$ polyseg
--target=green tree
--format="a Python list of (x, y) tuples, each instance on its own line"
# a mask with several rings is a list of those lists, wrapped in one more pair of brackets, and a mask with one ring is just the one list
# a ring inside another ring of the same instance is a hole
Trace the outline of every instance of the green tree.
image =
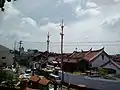
[(17, 74), (16, 74), (13, 72), (9, 70), (0, 70), (0, 83), (3, 81), (11, 81), (15, 80), (17, 82), (18, 81), (18, 77)]
[(102, 68), (100, 68), (99, 71), (100, 76), (106, 76), (108, 74), (107, 70), (106, 70)]

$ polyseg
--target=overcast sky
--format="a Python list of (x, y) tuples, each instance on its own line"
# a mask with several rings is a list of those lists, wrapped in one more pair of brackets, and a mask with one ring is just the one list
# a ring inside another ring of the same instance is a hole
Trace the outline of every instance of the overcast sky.
[[(60, 47), (58, 42), (60, 42), (60, 26), (61, 20), (63, 17), (65, 25), (64, 32), (64, 41), (65, 42), (64, 52), (71, 52), (77, 48), (78, 48), (78, 51), (82, 49), (85, 50), (92, 48), (94, 49), (98, 49), (104, 46), (106, 51), (111, 54), (120, 53), (120, 42), (116, 43), (114, 42), (116, 41), (120, 41), (120, 10), (119, 12), (120, 4), (120, 0), (18, 0), (15, 2), (10, 3), (6, 2), (5, 7), (5, 12), (0, 12), (0, 40), (1, 44), (6, 46), (10, 48), (13, 48), (14, 43), (15, 39), (16, 41), (23, 40), (24, 45), (25, 49), (32, 48), (36, 48), (40, 50), (46, 50), (46, 43), (42, 43), (42, 42), (46, 42), (46, 38), (47, 32), (49, 32), (51, 36), (50, 38), (51, 42), (57, 42), (55, 43), (51, 43), (51, 45), (50, 49), (53, 53), (53, 51), (58, 52), (60, 51)], [(103, 43), (82, 43), (84, 42), (105, 42)], [(108, 43), (108, 41), (113, 41), (112, 43)]]

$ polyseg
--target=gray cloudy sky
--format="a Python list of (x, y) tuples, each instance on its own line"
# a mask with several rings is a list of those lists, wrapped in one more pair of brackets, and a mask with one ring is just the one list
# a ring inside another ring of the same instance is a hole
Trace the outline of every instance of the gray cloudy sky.
[[(14, 41), (17, 40), (17, 41), (22, 40), (24, 41), (24, 46), (26, 49), (31, 48), (38, 48), (39, 50), (43, 50), (47, 49), (45, 43), (39, 43), (41, 42), (45, 42), (46, 40), (46, 35), (49, 30), (51, 37), (51, 42), (59, 42), (60, 40), (60, 24), (61, 18), (63, 18), (65, 23), (64, 34), (65, 32), (64, 41), (67, 42), (76, 42), (74, 43), (66, 43), (64, 49), (65, 52), (72, 52), (77, 46), (78, 50), (85, 49), (90, 49), (92, 46), (94, 49), (98, 49), (105, 45), (105, 47), (106, 51), (111, 54), (116, 53), (120, 53), (120, 42), (118, 43), (111, 43), (112, 45), (108, 43), (77, 43), (80, 42), (97, 42), (116, 41), (120, 41), (120, 11), (119, 12), (120, 4), (120, 0), (18, 0), (18, 1), (10, 3), (6, 2), (5, 6), (6, 10), (5, 12), (0, 12), (0, 40), (1, 44), (6, 46), (10, 48), (13, 48)], [(59, 43), (51, 43), (51, 47), (50, 50), (53, 51), (59, 52), (60, 48)]]

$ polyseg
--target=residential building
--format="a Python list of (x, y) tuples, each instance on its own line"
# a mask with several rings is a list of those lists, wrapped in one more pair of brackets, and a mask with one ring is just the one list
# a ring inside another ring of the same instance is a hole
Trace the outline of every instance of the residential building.
[(83, 57), (84, 59), (84, 60), (88, 61), (90, 65), (94, 68), (95, 67), (96, 68), (100, 67), (104, 64), (108, 62), (110, 59), (109, 55), (104, 51), (104, 48), (98, 50), (94, 50), (90, 49), (90, 50), (85, 52), (83, 51), (81, 52), (85, 53)]
[(117, 74), (120, 74), (120, 65), (114, 61), (112, 60), (111, 60), (106, 63), (102, 65), (102, 67), (107, 69), (111, 69), (115, 70), (116, 75)]
[(14, 58), (13, 60), (13, 55), (10, 49), (2, 45), (0, 45), (0, 66), (7, 65), (8, 66), (13, 64)]
[(111, 59), (116, 63), (119, 65), (120, 65), (120, 54), (115, 54), (117, 55), (110, 55)]
[(32, 86), (32, 88), (43, 90), (49, 90), (49, 86), (50, 80), (46, 79), (44, 76), (31, 76), (30, 79)]
[[(108, 64), (105, 64), (111, 61), (115, 65), (116, 65), (110, 56), (110, 55), (107, 54), (104, 50), (104, 48), (103, 48), (96, 50), (92, 50), (92, 47), (91, 49), (87, 51), (83, 51), (83, 50), (80, 52), (74, 51), (73, 53), (69, 54), (64, 54), (63, 57), (63, 63), (64, 63), (63, 67), (64, 71), (71, 71), (71, 72), (80, 70), (85, 71), (86, 69), (95, 68), (103, 67), (103, 66)], [(61, 57), (60, 55), (55, 57), (57, 58), (53, 61), (57, 61), (59, 66), (60, 63), (61, 65)], [(112, 67), (113, 66), (109, 67), (109, 68), (117, 70), (118, 73), (119, 69), (119, 65), (117, 63), (117, 69)]]
[[(42, 67), (46, 67), (47, 61), (47, 57), (45, 53), (41, 52), (38, 53), (33, 56), (33, 60), (31, 61), (36, 62), (35, 67)], [(39, 66), (38, 65), (39, 63)]]

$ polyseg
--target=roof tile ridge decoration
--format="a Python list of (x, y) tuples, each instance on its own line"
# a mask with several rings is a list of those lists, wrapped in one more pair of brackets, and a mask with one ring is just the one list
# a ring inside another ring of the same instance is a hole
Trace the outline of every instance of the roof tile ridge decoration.
[(86, 54), (85, 52), (85, 56), (92, 52), (92, 47)]
[[(95, 51), (99, 51), (99, 53), (97, 54), (88, 61), (91, 61), (98, 56), (104, 51), (104, 48), (103, 48), (99, 50), (95, 50)], [(92, 52), (94, 52), (93, 50)]]
[(104, 46), (103, 48), (96, 50), (91, 51), (93, 52), (103, 51), (104, 50)]
[(73, 52), (72, 54), (67, 57), (71, 58), (77, 53)]
[(40, 56), (40, 55), (44, 57), (47, 57), (45, 55), (41, 53), (38, 53), (33, 56), (35, 57)]
[(68, 58), (78, 59), (83, 57), (83, 55), (84, 57), (83, 52), (75, 52)]
[(120, 69), (120, 65), (119, 65), (111, 59), (112, 60), (110, 60), (112, 64), (113, 64), (118, 68)]
[(75, 52), (74, 52), (70, 55), (69, 56), (70, 58), (75, 54), (77, 53)]
[(83, 53), (86, 53), (90, 51), (88, 50), (89, 51), (85, 51), (81, 49), (82, 54)]

